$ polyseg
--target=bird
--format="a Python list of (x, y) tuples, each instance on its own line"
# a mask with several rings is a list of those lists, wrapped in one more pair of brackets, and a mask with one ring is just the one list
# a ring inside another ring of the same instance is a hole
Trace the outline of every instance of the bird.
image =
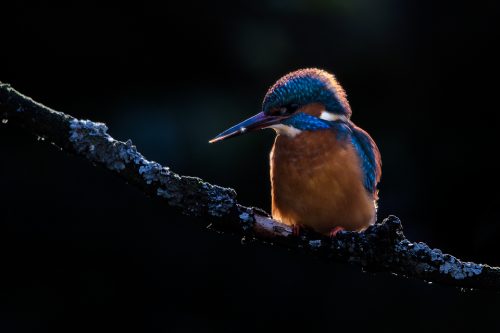
[(213, 143), (261, 129), (275, 129), (276, 135), (270, 155), (270, 169), (272, 214), (273, 218), (293, 227), (293, 231), (299, 231), (303, 228), (309, 228), (326, 235), (335, 236), (340, 230), (361, 231), (376, 222), (378, 194), (377, 186), (381, 177), (381, 155), (375, 142), (368, 133), (353, 123), (351, 119), (352, 111), (345, 92), (334, 75), (324, 70), (316, 68), (305, 68), (288, 73), (271, 86), (264, 97), (261, 112), (222, 132), (208, 142)]

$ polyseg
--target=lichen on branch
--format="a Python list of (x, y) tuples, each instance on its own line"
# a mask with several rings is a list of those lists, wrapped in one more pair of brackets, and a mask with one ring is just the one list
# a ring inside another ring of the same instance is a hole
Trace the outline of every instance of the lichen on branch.
[(223, 217), (236, 207), (236, 193), (233, 189), (225, 188), (209, 184), (196, 177), (180, 176), (156, 162), (147, 160), (137, 149), (130, 140), (123, 142), (114, 139), (107, 133), (108, 127), (102, 123), (97, 123), (87, 120), (80, 120), (72, 118), (69, 123), (69, 139), (77, 153), (82, 155), (92, 162), (100, 164), (112, 171), (120, 173), (132, 170), (135, 183), (144, 184), (153, 189), (155, 195), (163, 198), (172, 206), (180, 208), (185, 214), (199, 216), (206, 214), (215, 217)]
[(44, 106), (21, 94), (8, 85), (0, 82), (0, 126), (19, 126), (72, 154), (80, 155), (91, 163), (100, 165), (113, 172), (151, 197), (160, 199), (185, 214), (199, 217), (218, 230), (231, 232), (238, 235), (304, 251), (325, 259), (356, 264), (370, 271), (384, 271), (407, 277), (465, 288), (486, 289), (500, 291), (500, 268), (469, 262), (464, 262), (438, 249), (432, 249), (423, 242), (410, 242), (404, 235), (401, 221), (393, 215), (361, 232), (341, 231), (332, 239), (309, 229), (297, 236), (292, 232), (292, 228), (273, 219), (261, 209), (242, 206), (236, 201), (236, 192), (232, 189), (210, 184), (199, 178), (179, 175), (156, 162), (147, 160), (130, 141), (119, 141), (110, 136), (106, 125), (88, 120), (80, 120)]

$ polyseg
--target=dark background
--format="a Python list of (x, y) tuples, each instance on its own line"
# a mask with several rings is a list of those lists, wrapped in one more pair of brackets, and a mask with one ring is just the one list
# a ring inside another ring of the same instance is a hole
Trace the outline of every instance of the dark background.
[[(10, 9), (1, 4), (0, 80), (48, 106), (79, 117), (107, 123), (115, 139), (131, 139), (148, 158), (166, 164), (178, 173), (198, 176), (210, 182), (237, 189), (240, 203), (270, 209), (268, 156), (274, 133), (265, 131), (211, 146), (206, 141), (227, 127), (259, 111), (261, 100), (269, 86), (284, 73), (303, 67), (321, 67), (335, 74), (348, 93), (354, 121), (372, 135), (382, 152), (383, 174), (380, 190), (380, 218), (392, 213), (401, 217), (408, 237), (440, 248), (463, 259), (500, 265), (498, 242), (500, 236), (498, 156), (498, 6), (494, 0), (461, 5), (455, 1), (333, 1), (276, 1), (262, 2), (177, 2), (160, 6), (148, 2), (108, 7), (87, 1), (71, 5), (29, 5), (21, 1)], [(188, 218), (147, 197), (104, 170), (39, 141), (8, 123), (0, 127), (0, 332), (125, 330), (187, 332), (261, 331), (265, 329), (298, 331), (382, 329), (417, 330), (498, 328), (499, 295), (486, 292), (470, 292), (381, 274), (365, 274), (355, 267), (328, 264), (303, 255), (259, 244), (241, 244), (238, 238), (206, 231), (204, 221)]]

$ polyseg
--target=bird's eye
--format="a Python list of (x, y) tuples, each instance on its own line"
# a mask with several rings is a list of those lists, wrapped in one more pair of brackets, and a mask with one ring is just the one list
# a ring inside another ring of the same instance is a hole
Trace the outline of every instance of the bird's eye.
[(290, 104), (288, 107), (289, 113), (292, 113), (298, 110), (299, 106), (298, 104)]
[(299, 105), (297, 104), (290, 104), (281, 107), (277, 110), (279, 114), (280, 115), (284, 116), (285, 115), (289, 115), (295, 112), (299, 107)]

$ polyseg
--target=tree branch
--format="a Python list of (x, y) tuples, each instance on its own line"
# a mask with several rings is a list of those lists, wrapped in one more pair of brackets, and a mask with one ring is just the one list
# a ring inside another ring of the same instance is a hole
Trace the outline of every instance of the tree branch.
[(291, 227), (274, 220), (261, 209), (242, 206), (236, 201), (236, 192), (232, 189), (210, 184), (198, 178), (178, 175), (160, 164), (146, 159), (129, 140), (125, 142), (116, 140), (109, 135), (105, 124), (75, 118), (61, 112), (57, 112), (21, 94), (6, 84), (0, 83), (0, 115), (3, 124), (10, 123), (21, 126), (38, 136), (68, 152), (79, 155), (91, 162), (103, 166), (137, 187), (147, 195), (162, 199), (169, 205), (188, 215), (197, 216), (210, 223), (217, 230), (228, 231), (250, 239), (256, 239), (274, 243), (293, 249), (300, 249), (320, 257), (335, 261), (353, 263), (371, 271), (385, 271), (408, 277), (465, 288), (500, 290), (500, 268), (468, 262), (464, 262), (438, 249), (432, 249), (424, 243), (413, 243), (405, 238), (400, 220), (396, 216), (391, 216), (361, 232), (340, 231), (335, 238), (329, 238), (309, 230), (297, 237), (293, 235)]

